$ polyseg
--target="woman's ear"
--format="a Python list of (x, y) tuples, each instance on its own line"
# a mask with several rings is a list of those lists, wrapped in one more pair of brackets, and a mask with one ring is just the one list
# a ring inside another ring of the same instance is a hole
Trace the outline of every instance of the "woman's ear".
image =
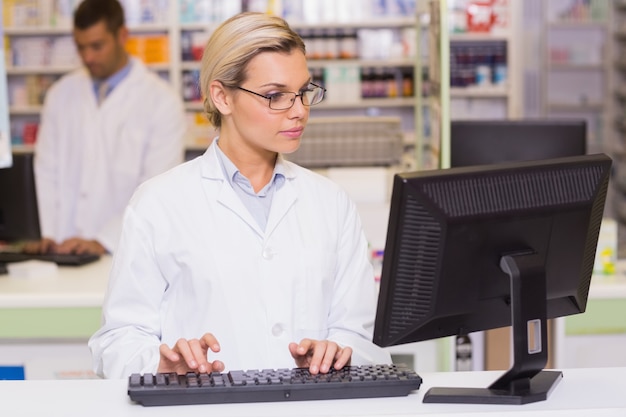
[(225, 87), (220, 81), (215, 80), (210, 83), (209, 88), (210, 97), (218, 111), (223, 115), (231, 113), (232, 97), (230, 90)]

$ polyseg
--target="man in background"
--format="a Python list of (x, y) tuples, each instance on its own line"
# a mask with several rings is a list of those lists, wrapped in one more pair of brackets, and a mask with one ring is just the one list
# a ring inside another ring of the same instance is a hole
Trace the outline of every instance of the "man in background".
[(114, 251), (120, 234), (123, 212), (136, 186), (145, 180), (174, 166), (183, 161), (186, 124), (182, 101), (169, 84), (124, 50), (128, 35), (123, 9), (118, 0), (83, 0), (75, 10), (73, 36), (83, 67), (64, 76), (49, 89), (44, 104), (35, 152), (35, 168), (42, 239), (26, 245), (26, 252), (88, 253), (102, 254)]

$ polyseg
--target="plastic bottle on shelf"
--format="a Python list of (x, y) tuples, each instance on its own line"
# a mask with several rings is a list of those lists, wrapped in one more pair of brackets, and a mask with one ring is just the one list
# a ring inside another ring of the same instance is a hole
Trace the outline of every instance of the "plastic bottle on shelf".
[(506, 84), (508, 76), (507, 73), (506, 52), (506, 48), (503, 44), (495, 47), (493, 57), (493, 85), (502, 85)]
[(353, 29), (345, 29), (340, 33), (339, 38), (339, 57), (342, 59), (356, 59), (358, 55), (358, 44), (356, 31)]
[(399, 96), (399, 86), (398, 88), (399, 83), (398, 78), (401, 78), (396, 76), (398, 71), (393, 71), (395, 70), (390, 69), (387, 74), (386, 78), (387, 82), (387, 97), (393, 98)]
[(485, 46), (486, 47), (477, 47), (475, 61), (476, 59), (475, 72), (475, 82), (477, 86), (487, 86), (492, 84), (492, 65), (490, 65), (490, 48)]
[(410, 68), (404, 68), (402, 71), (402, 97), (409, 97), (413, 96), (414, 92), (414, 83), (413, 70)]
[(335, 59), (339, 58), (340, 54), (339, 49), (339, 41), (337, 31), (333, 29), (328, 29), (324, 34), (324, 52), (323, 57), (326, 59)]

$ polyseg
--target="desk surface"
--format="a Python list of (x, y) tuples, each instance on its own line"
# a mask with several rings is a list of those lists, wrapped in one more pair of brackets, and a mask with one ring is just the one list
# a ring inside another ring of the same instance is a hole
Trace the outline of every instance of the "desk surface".
[(77, 267), (71, 266), (59, 267), (58, 272), (54, 277), (38, 278), (17, 278), (6, 275), (0, 275), (0, 308), (39, 308), (62, 307), (101, 307), (106, 289), (111, 265), (111, 256), (105, 256), (93, 263)]
[(498, 416), (510, 414), (517, 416), (582, 416), (587, 417), (626, 416), (626, 368), (600, 368), (596, 369), (565, 369), (563, 378), (546, 401), (519, 406), (448, 404), (422, 404), (423, 394), (432, 386), (450, 386), (483, 387), (488, 385), (502, 373), (497, 371), (444, 373), (422, 373), (424, 382), (419, 391), (407, 397), (294, 402), (202, 405), (167, 407), (145, 407), (130, 402), (126, 392), (127, 384), (126, 380), (66, 380), (0, 381), (0, 415), (39, 416), (43, 415), (84, 416), (170, 416), (174, 413), (188, 413), (192, 415), (277, 417), (284, 416), (406, 416), (426, 415), (447, 416), (480, 416), (489, 415)]

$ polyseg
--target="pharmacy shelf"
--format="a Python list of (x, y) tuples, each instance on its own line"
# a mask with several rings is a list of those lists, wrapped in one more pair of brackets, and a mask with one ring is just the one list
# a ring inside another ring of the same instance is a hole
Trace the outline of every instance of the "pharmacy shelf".
[[(450, 25), (453, 32), (448, 34), (450, 49), (450, 69), (451, 85), (449, 94), (455, 112), (449, 115), (451, 119), (463, 119), (484, 118), (483, 110), (476, 110), (484, 106), (473, 106), (474, 100), (479, 99), (493, 108), (495, 114), (502, 114), (506, 118), (521, 118), (522, 108), (521, 78), (518, 43), (520, 38), (516, 35), (519, 28), (521, 0), (507, 1), (505, 20), (508, 25), (501, 27), (495, 27), (490, 31), (458, 32), (464, 28)], [(493, 62), (502, 52), (506, 55), (500, 66), (499, 74), (504, 75), (505, 79), (498, 78), (495, 67), (485, 63)], [(468, 82), (467, 71), (472, 72)], [(484, 57), (486, 48), (490, 49)]]
[[(345, 108), (355, 109), (378, 108), (397, 108), (405, 107), (409, 108), (415, 106), (415, 99), (411, 97), (398, 97), (396, 98), (377, 98), (363, 99), (357, 102), (343, 103), (333, 103), (324, 101), (315, 107), (316, 110), (347, 109)], [(193, 102), (186, 102), (185, 105), (186, 110), (191, 111), (203, 111), (203, 104), (200, 102)]]
[(42, 107), (43, 106), (37, 105), (32, 105), (28, 106), (11, 106), (10, 109), (10, 114), (13, 115), (39, 115), (41, 111)]
[(290, 24), (295, 30), (312, 29), (330, 29), (337, 28), (348, 29), (369, 28), (373, 29), (377, 28), (402, 27), (413, 27), (416, 25), (416, 21), (414, 17), (381, 17), (380, 19), (374, 20), (352, 21), (331, 21), (310, 23), (298, 22), (291, 22)]
[(562, 63), (549, 63), (547, 70), (550, 71), (603, 71), (606, 69), (606, 65), (601, 63), (596, 64)]
[(539, 7), (535, 16), (536, 22), (524, 22), (536, 27), (538, 45), (528, 45), (527, 59), (533, 55), (532, 48), (536, 46), (540, 48), (540, 58), (533, 67), (537, 69), (537, 73), (524, 75), (528, 79), (539, 80), (532, 90), (527, 91), (527, 97), (537, 97), (532, 107), (538, 113), (526, 115), (532, 117), (575, 118), (587, 120), (587, 148), (591, 151), (603, 151), (610, 148), (612, 130), (609, 113), (612, 106), (611, 81), (611, 69), (613, 65), (611, 50), (612, 35), (610, 31), (612, 2), (606, 2), (595, 0), (583, 3), (576, 0), (538, 0)]
[(449, 35), (450, 42), (486, 42), (484, 41), (493, 42), (508, 42), (511, 37), (509, 34), (494, 34), (489, 32), (481, 33), (453, 33)]
[(575, 104), (569, 103), (546, 103), (548, 110), (554, 111), (558, 111), (573, 112), (584, 111), (601, 112), (606, 106), (604, 102), (590, 102), (588, 103)]
[[(341, 29), (354, 29), (367, 28), (371, 29), (382, 28), (392, 28), (413, 27), (417, 24), (413, 17), (389, 17), (376, 20), (352, 21), (328, 21), (313, 23), (309, 23), (294, 21), (290, 22), (290, 26), (296, 30), (308, 30)], [(210, 32), (216, 28), (218, 23), (179, 23), (179, 29), (183, 31), (199, 31)]]
[(4, 35), (9, 37), (16, 36), (69, 36), (71, 33), (71, 28), (67, 27), (36, 26), (26, 26), (18, 27), (4, 26), (3, 31)]
[(54, 75), (59, 74), (63, 74), (71, 71), (75, 69), (75, 66), (55, 66), (45, 67), (37, 66), (27, 67), (23, 67), (7, 66), (6, 71), (7, 75), (23, 75), (46, 74), (52, 74)]
[(587, 28), (606, 29), (606, 22), (604, 21), (589, 20), (589, 21), (582, 20), (578, 21), (569, 21), (565, 20), (563, 21), (549, 21), (547, 24), (548, 29), (583, 29)]
[(311, 59), (307, 60), (310, 67), (325, 67), (331, 65), (354, 65), (362, 67), (413, 67), (415, 64), (415, 58), (396, 58), (392, 57), (387, 59), (345, 59), (331, 60)]
[(474, 98), (478, 98), (482, 97), (487, 98), (506, 98), (509, 96), (510, 92), (508, 88), (504, 86), (471, 86), (469, 87), (456, 87), (450, 88), (450, 97)]
[(157, 23), (153, 24), (146, 24), (132, 25), (128, 25), (128, 28), (131, 34), (139, 34), (162, 33), (168, 33), (171, 29), (170, 25), (164, 24)]
[[(39, 75), (43, 74), (60, 75), (67, 73), (77, 68), (76, 66), (56, 66), (44, 67), (40, 66), (24, 67), (19, 67), (11, 66), (6, 68), (6, 72), (8, 76), (17, 75)], [(150, 69), (158, 72), (165, 71), (170, 71), (170, 64), (166, 63), (160, 63), (156, 64), (145, 64)]]
[[(71, 35), (72, 29), (71, 27), (61, 26), (28, 26), (16, 27), (6, 26), (2, 29), (6, 36), (66, 36)], [(168, 33), (171, 29), (170, 25), (164, 24), (141, 24), (139, 25), (129, 25), (128, 28), (131, 33)]]
[[(411, 67), (415, 66), (415, 60), (412, 58), (390, 58), (388, 59), (337, 59), (333, 60), (319, 59), (309, 59), (307, 63), (310, 68), (324, 68), (329, 66), (338, 65), (366, 67)], [(181, 61), (181, 68), (184, 70), (199, 70), (201, 67), (201, 61)]]
[[(132, 18), (126, 19), (131, 35), (146, 36), (153, 34), (160, 36), (166, 35), (169, 49), (168, 62), (147, 65), (154, 71), (165, 75), (176, 91), (183, 95), (188, 84), (188, 72), (194, 72), (196, 77), (202, 63), (183, 60), (183, 36), (189, 32), (202, 32), (208, 35), (218, 26), (219, 22), (184, 22), (178, 0), (164, 0), (162, 3), (166, 9), (163, 14), (166, 23), (134, 23)], [(360, 21), (328, 21), (311, 23), (299, 21), (290, 21), (290, 25), (296, 30), (312, 35), (320, 31), (342, 32), (346, 30), (373, 29), (394, 29), (394, 35), (410, 33), (403, 30), (422, 27), (422, 23), (418, 22), (417, 16), (382, 17), (374, 19), (364, 19)], [(309, 67), (315, 70), (339, 66), (350, 66), (362, 69), (368, 68), (404, 71), (408, 68), (412, 70), (413, 78), (422, 72), (416, 70), (416, 57), (392, 57), (388, 59), (309, 59)], [(347, 112), (352, 110), (361, 114), (362, 109), (371, 107), (390, 108), (404, 108), (417, 107), (417, 97), (396, 97), (358, 100), (338, 103), (323, 103), (319, 107), (323, 109), (340, 109)], [(71, 37), (71, 28), (66, 25), (57, 27), (43, 26), (5, 27), (4, 32), (11, 45), (15, 39), (33, 37)], [(25, 82), (19, 78), (42, 75), (55, 78), (72, 70), (75, 66), (62, 66), (42, 67), (25, 67), (11, 66), (6, 70), (10, 81), (13, 76), (15, 83)], [(21, 117), (28, 117), (27, 123), (31, 123), (41, 110), (41, 106), (29, 105), (27, 106), (10, 106), (10, 113), (13, 117), (12, 124)], [(188, 112), (199, 112), (203, 110), (201, 104), (190, 102), (185, 105)], [(413, 79), (415, 95), (420, 93)], [(412, 123), (405, 123), (409, 127)]]

